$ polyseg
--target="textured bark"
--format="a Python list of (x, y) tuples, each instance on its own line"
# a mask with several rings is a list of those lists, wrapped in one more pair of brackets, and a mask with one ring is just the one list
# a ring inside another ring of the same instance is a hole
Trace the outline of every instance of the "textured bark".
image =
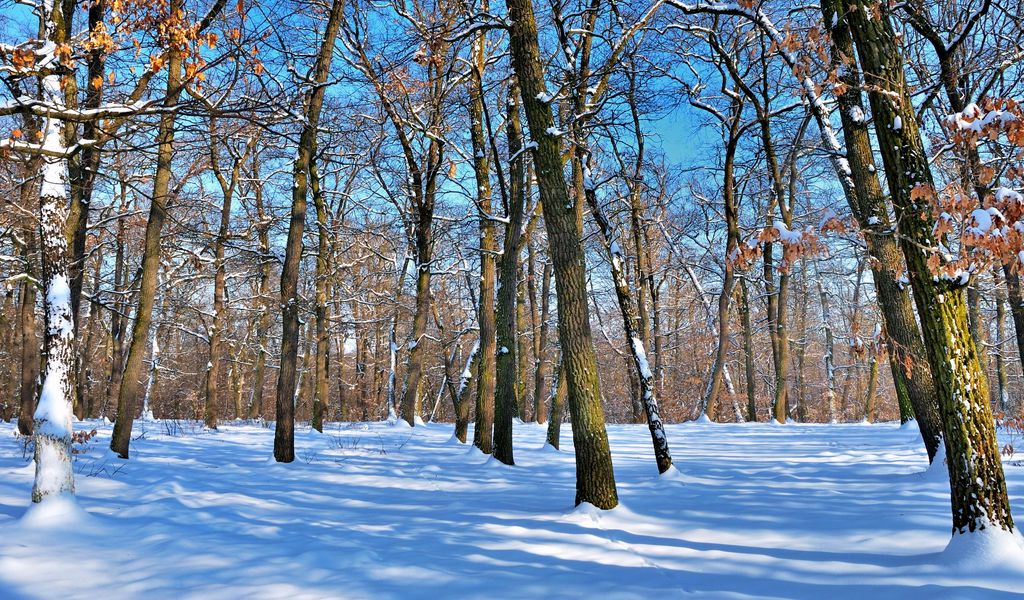
[(304, 119), (296, 156), (292, 170), (292, 202), (288, 234), (281, 276), (282, 333), (280, 368), (276, 391), (276, 418), (274, 456), (277, 462), (292, 462), (294, 458), (294, 432), (297, 354), (299, 338), (298, 297), (298, 281), (302, 247), (302, 237), (306, 216), (310, 166), (316, 146), (316, 136), (329, 73), (336, 39), (344, 16), (344, 3), (340, 0), (333, 0), (322, 43), (318, 54), (312, 79), (314, 86), (305, 101)]
[[(902, 7), (909, 23), (930, 44), (939, 65), (938, 79), (946, 97), (950, 113), (961, 113), (966, 107), (971, 81), (962, 74), (965, 65), (964, 48), (969, 43), (964, 40), (973, 38), (973, 30), (981, 17), (991, 9), (992, 2), (986, 1), (957, 34), (961, 42), (953, 43), (947, 42), (932, 26), (926, 15), (921, 14), (922, 6), (914, 4)], [(979, 206), (983, 208), (990, 191), (981, 181), (982, 161), (976, 144), (956, 145), (954, 149), (960, 155), (959, 174), (963, 190), (973, 190)], [(985, 328), (981, 314), (981, 303), (982, 295), (976, 284), (976, 275), (972, 275), (967, 292), (968, 315), (970, 332), (979, 351), (978, 358), (982, 371), (988, 373), (988, 362), (985, 350)], [(1017, 294), (1011, 296), (1011, 302), (1017, 305), (1020, 316), (1024, 320), (1024, 311), (1018, 285), (1015, 290)], [(1005, 264), (1003, 270), (1015, 277), (1020, 276), (1012, 270), (1012, 264)], [(940, 6), (938, 10), (941, 18), (954, 7)], [(1020, 356), (1024, 359), (1024, 347), (1019, 347)]]
[[(1013, 522), (988, 397), (988, 383), (978, 361), (978, 350), (969, 331), (965, 291), (957, 282), (934, 276), (928, 265), (929, 251), (938, 243), (932, 234), (933, 222), (928, 205), (910, 194), (918, 186), (933, 186), (932, 176), (905, 78), (904, 67), (895, 35), (885, 9), (871, 0), (856, 5), (852, 0), (844, 0), (867, 88), (889, 188), (900, 224), (900, 244), (905, 257), (930, 361), (936, 382), (950, 482), (953, 532), (960, 534), (990, 527), (1013, 531)], [(898, 116), (902, 127), (893, 127)]]
[[(894, 233), (895, 228), (889, 217), (888, 203), (878, 178), (866, 118), (855, 118), (863, 114), (861, 83), (858, 71), (849, 67), (840, 71), (840, 80), (846, 85), (846, 92), (838, 96), (839, 109), (852, 187), (844, 190), (851, 211), (864, 230), (876, 294), (890, 347), (889, 362), (900, 406), (910, 402), (930, 460), (934, 458), (940, 443), (941, 430), (934, 379), (915, 314), (909, 292), (900, 281), (905, 264)], [(844, 57), (854, 58), (854, 46), (847, 20), (838, 0), (824, 0), (821, 4), (825, 24), (831, 24), (832, 60), (838, 66)]]
[[(457, 389), (450, 390), (455, 417), (455, 427), (454, 434), (460, 443), (466, 443), (467, 439), (470, 410), (470, 404), (466, 396), (470, 388), (470, 384), (474, 372), (478, 372), (480, 359), (480, 345), (478, 339), (470, 351), (464, 370), (461, 373)], [(449, 378), (450, 385), (454, 386), (453, 378)]]
[(602, 509), (610, 509), (618, 504), (612, 461), (600, 398), (600, 387), (590, 326), (586, 290), (585, 260), (577, 214), (583, 208), (570, 202), (562, 166), (560, 137), (552, 134), (554, 123), (551, 107), (540, 100), (546, 92), (535, 18), (530, 0), (508, 0), (510, 45), (513, 67), (519, 84), (532, 140), (536, 145), (532, 150), (555, 277), (559, 319), (558, 326), (564, 376), (566, 380), (577, 465), (576, 504), (588, 502)]
[[(125, 366), (118, 395), (117, 410), (111, 441), (110, 448), (122, 458), (128, 459), (133, 423), (138, 406), (138, 397), (144, 359), (147, 349), (157, 286), (157, 276), (160, 265), (161, 243), (161, 232), (166, 219), (174, 150), (176, 108), (182, 89), (182, 59), (180, 47), (172, 46), (168, 55), (166, 93), (163, 104), (165, 111), (160, 114), (157, 137), (157, 160), (149, 215), (145, 232), (141, 276), (138, 295), (138, 304)], [(183, 0), (172, 0), (172, 10), (182, 10)]]
[(495, 300), (496, 278), (496, 256), (498, 249), (492, 212), (490, 170), (484, 127), (484, 100), (482, 86), (482, 79), (485, 62), (485, 36), (480, 32), (474, 40), (470, 90), (470, 135), (474, 156), (473, 165), (477, 190), (476, 200), (479, 212), (480, 278), (477, 316), (480, 333), (477, 361), (476, 401), (474, 435), (473, 444), (487, 455), (492, 453), (496, 426), (497, 330)]
[(507, 131), (510, 155), (518, 157), (511, 161), (509, 172), (509, 220), (504, 237), (502, 253), (499, 262), (499, 279), (496, 317), (497, 337), (497, 372), (494, 407), (494, 457), (505, 464), (514, 464), (513, 440), (513, 420), (517, 413), (517, 405), (520, 401), (518, 390), (521, 385), (518, 369), (521, 348), (517, 339), (518, 325), (517, 299), (519, 266), (525, 207), (525, 171), (522, 158), (523, 138), (517, 99), (518, 89), (514, 86), (510, 89), (507, 110)]

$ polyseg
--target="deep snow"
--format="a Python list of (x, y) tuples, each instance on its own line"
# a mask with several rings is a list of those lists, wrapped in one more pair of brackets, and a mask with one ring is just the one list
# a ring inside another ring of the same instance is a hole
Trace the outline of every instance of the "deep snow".
[[(622, 506), (610, 512), (574, 506), (573, 454), (543, 446), (544, 429), (535, 425), (516, 426), (516, 467), (507, 467), (451, 440), (451, 426), (402, 427), (383, 424), (331, 424), (324, 435), (299, 427), (295, 463), (282, 466), (271, 461), (273, 432), (258, 425), (225, 423), (217, 433), (166, 422), (137, 423), (132, 460), (124, 462), (106, 452), (111, 428), (91, 422), (75, 424), (77, 429), (101, 429), (86, 453), (76, 457), (78, 504), (54, 505), (27, 513), (33, 472), (10, 425), (0, 424), (0, 598), (443, 598), (652, 598), (871, 598), (1021, 598), (1024, 591), (1024, 553), (1011, 538), (981, 550), (949, 549), (948, 485), (940, 468), (929, 471), (916, 431), (892, 425), (740, 425), (684, 424), (665, 427), (679, 471), (658, 477), (645, 425), (609, 426)], [(1024, 467), (1007, 462), (1007, 478), (1018, 518), (1024, 523)], [(562, 446), (571, 450), (569, 426), (564, 426)], [(988, 564), (978, 565), (979, 553), (990, 552)]]

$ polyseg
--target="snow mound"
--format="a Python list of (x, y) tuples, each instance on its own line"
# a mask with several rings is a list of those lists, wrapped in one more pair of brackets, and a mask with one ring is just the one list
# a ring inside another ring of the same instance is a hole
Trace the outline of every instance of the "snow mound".
[(450, 445), (458, 447), (462, 447), (469, 443), (460, 441), (453, 431), (452, 435), (447, 439), (446, 445)]
[(583, 523), (589, 523), (600, 524), (605, 511), (588, 502), (582, 502), (571, 511), (565, 515), (570, 522)]
[(946, 548), (940, 555), (940, 562), (955, 569), (974, 574), (1019, 574), (1024, 582), (1024, 537), (1017, 531), (1007, 531), (1001, 528), (990, 525), (984, 529), (962, 534), (954, 534)]
[(674, 481), (683, 482), (687, 479), (686, 475), (673, 464), (664, 472), (659, 474), (659, 479), (662, 481)]
[(706, 413), (702, 412), (700, 416), (695, 420), (695, 423), (706, 424), (714, 423), (713, 422)]
[(42, 502), (32, 503), (20, 520), (21, 526), (26, 529), (39, 530), (68, 530), (77, 529), (93, 524), (94, 520), (85, 510), (80, 507), (74, 496), (68, 495), (46, 497)]

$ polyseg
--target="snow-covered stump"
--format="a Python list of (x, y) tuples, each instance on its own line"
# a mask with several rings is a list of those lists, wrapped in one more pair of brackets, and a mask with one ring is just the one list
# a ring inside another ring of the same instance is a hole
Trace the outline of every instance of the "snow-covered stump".
[[(45, 331), (44, 335), (45, 371), (39, 402), (34, 415), (36, 471), (32, 494), (33, 502), (39, 503), (50, 496), (74, 495), (74, 481), (71, 460), (72, 418), (72, 401), (71, 370), (74, 364), (74, 333), (68, 272), (68, 246), (64, 233), (69, 211), (69, 199), (67, 193), (67, 151), (62, 144), (61, 123), (51, 116), (45, 122), (42, 147), (45, 153), (42, 164), (42, 182), (39, 207), (44, 293)], [(43, 77), (42, 84), (45, 100), (55, 106), (63, 108), (63, 97), (59, 75), (52, 73)], [(41, 53), (40, 67), (55, 63), (55, 44), (48, 42)], [(46, 7), (53, 9), (51, 1)]]

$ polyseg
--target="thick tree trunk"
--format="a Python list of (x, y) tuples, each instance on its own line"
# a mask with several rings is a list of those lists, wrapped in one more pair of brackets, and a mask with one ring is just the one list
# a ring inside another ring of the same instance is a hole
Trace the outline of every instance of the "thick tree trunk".
[(302, 238), (306, 216), (310, 166), (316, 146), (316, 136), (336, 39), (344, 16), (344, 4), (342, 0), (333, 0), (322, 43), (317, 58), (312, 80), (314, 85), (305, 102), (304, 119), (296, 156), (293, 166), (292, 205), (281, 278), (282, 332), (280, 367), (276, 391), (276, 418), (274, 456), (277, 462), (292, 462), (294, 458), (294, 432), (297, 355), (299, 338), (298, 295), (298, 281), (302, 250)]
[[(37, 504), (50, 496), (74, 495), (74, 478), (71, 459), (73, 372), (75, 364), (74, 321), (70, 296), (69, 247), (64, 234), (69, 214), (67, 159), (46, 156), (42, 160), (41, 171), (42, 181), (39, 199), (39, 217), (42, 275), (44, 298), (44, 368), (43, 383), (33, 418), (35, 476), (31, 500)], [(59, 108), (64, 107), (61, 76), (51, 73), (42, 78), (41, 84), (44, 101)], [(51, 116), (44, 121), (42, 144), (44, 148), (63, 150), (62, 122)], [(48, 40), (54, 41), (54, 32), (60, 28), (63, 15), (50, 4), (42, 15)]]
[(533, 154), (555, 277), (559, 319), (558, 325), (564, 375), (567, 384), (577, 466), (576, 503), (588, 502), (602, 509), (610, 509), (619, 504), (604, 419), (596, 361), (590, 328), (586, 290), (585, 259), (577, 213), (583, 209), (570, 202), (562, 167), (560, 138), (552, 133), (555, 129), (551, 107), (540, 99), (546, 98), (543, 67), (532, 4), (529, 0), (507, 0), (510, 20), (510, 48), (514, 70), (521, 89), (523, 103), (534, 147)]
[[(145, 233), (142, 263), (142, 273), (139, 288), (138, 304), (125, 366), (118, 395), (117, 415), (109, 447), (122, 458), (128, 459), (132, 428), (138, 401), (140, 379), (147, 349), (157, 286), (157, 275), (160, 267), (161, 233), (166, 218), (174, 151), (176, 108), (182, 89), (182, 59), (180, 47), (172, 46), (168, 55), (166, 93), (159, 122), (157, 138), (157, 159), (150, 210)], [(172, 10), (182, 10), (183, 0), (171, 0)]]
[(470, 384), (474, 372), (478, 372), (480, 359), (480, 348), (479, 339), (474, 344), (467, 358), (465, 367), (461, 373), (458, 388), (452, 396), (455, 419), (455, 425), (454, 434), (460, 443), (466, 443), (467, 439), (470, 410), (470, 404), (466, 396), (470, 388)]
[(485, 36), (480, 32), (474, 40), (472, 49), (473, 59), (470, 87), (470, 134), (474, 157), (473, 164), (475, 177), (479, 218), (480, 278), (477, 315), (480, 333), (479, 348), (476, 356), (477, 366), (475, 423), (473, 444), (486, 454), (492, 454), (495, 433), (497, 364), (497, 330), (495, 302), (497, 241), (492, 213), (490, 170), (484, 127), (485, 118), (482, 79), (485, 62)]
[(421, 396), (423, 363), (424, 359), (423, 348), (430, 309), (430, 292), (432, 243), (428, 225), (428, 230), (417, 234), (417, 273), (414, 317), (411, 338), (408, 344), (408, 355), (406, 365), (406, 377), (402, 403), (402, 418), (411, 426), (417, 425), (421, 415)]
[[(838, 71), (847, 91), (838, 96), (839, 110), (846, 149), (848, 173), (839, 173), (841, 181), (846, 175), (854, 184), (844, 191), (852, 213), (864, 230), (876, 294), (883, 318), (885, 333), (890, 342), (889, 361), (899, 403), (904, 406), (908, 401), (912, 405), (930, 461), (934, 458), (940, 443), (941, 428), (934, 380), (909, 293), (900, 280), (905, 265), (895, 234), (895, 226), (889, 219), (888, 203), (881, 187), (875, 167), (867, 120), (864, 116), (860, 78), (857, 69), (847, 67)], [(853, 39), (839, 0), (824, 0), (821, 4), (825, 24), (829, 24), (833, 44), (832, 61), (838, 66), (844, 58), (854, 57)]]
[(989, 403), (987, 378), (980, 368), (977, 348), (969, 331), (965, 293), (959, 283), (935, 276), (928, 264), (931, 249), (936, 247), (929, 207), (915, 197), (914, 190), (934, 190), (930, 168), (905, 78), (903, 61), (885, 8), (866, 0), (862, 6), (849, 0), (843, 1), (864, 74), (889, 188), (900, 224), (900, 243), (905, 257), (931, 366), (936, 380), (950, 483), (954, 534), (992, 527), (1013, 531), (1013, 522)]
[(505, 464), (514, 464), (513, 441), (513, 420), (517, 413), (517, 405), (520, 401), (518, 390), (521, 386), (518, 370), (519, 357), (521, 349), (517, 339), (518, 325), (517, 299), (519, 266), (525, 207), (525, 172), (522, 153), (523, 139), (517, 98), (518, 90), (514, 85), (510, 90), (507, 108), (507, 121), (509, 154), (517, 158), (511, 161), (509, 172), (509, 220), (504, 238), (503, 250), (499, 262), (499, 274), (496, 322), (497, 332), (497, 372), (494, 408), (494, 457)]

